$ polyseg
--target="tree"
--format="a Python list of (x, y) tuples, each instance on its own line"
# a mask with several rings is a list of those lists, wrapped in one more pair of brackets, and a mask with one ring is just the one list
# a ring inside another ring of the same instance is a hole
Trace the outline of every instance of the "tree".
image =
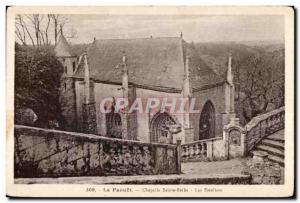
[[(240, 59), (236, 62), (239, 66), (235, 73), (235, 80), (239, 85), (237, 94), (240, 95), (237, 99), (238, 99), (238, 106), (239, 110), (247, 123), (254, 117), (267, 111), (267, 107), (271, 104), (275, 106), (276, 108), (284, 105), (284, 59), (278, 53), (274, 54), (274, 53), (261, 52), (261, 53), (252, 54)], [(275, 56), (277, 60), (274, 59)]]
[(63, 69), (61, 64), (55, 56), (53, 48), (46, 46), (39, 46), (37, 49), (29, 46), (22, 46), (16, 43), (15, 50), (15, 109), (28, 108), (32, 109), (37, 114), (38, 120), (38, 125), (45, 127), (47, 126), (49, 120), (61, 120), (61, 114), (59, 102), (59, 96), (60, 80)]
[[(34, 46), (38, 46), (49, 45), (54, 41), (55, 45), (57, 43), (58, 37), (60, 33), (63, 33), (63, 29), (65, 29), (65, 25), (68, 23), (68, 19), (66, 16), (58, 14), (50, 14), (46, 15), (42, 14), (34, 14), (30, 15), (29, 14), (25, 15), (17, 15), (16, 17), (15, 28), (16, 40), (22, 44), (22, 45), (26, 45), (30, 44)], [(70, 39), (76, 37), (76, 32), (73, 27), (68, 29), (65, 37)], [(30, 41), (27, 40), (30, 39)]]

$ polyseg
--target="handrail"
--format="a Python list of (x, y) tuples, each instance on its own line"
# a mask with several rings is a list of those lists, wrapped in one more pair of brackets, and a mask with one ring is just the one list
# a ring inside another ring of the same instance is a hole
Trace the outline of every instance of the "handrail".
[(223, 139), (223, 137), (222, 137), (218, 136), (220, 137), (208, 138), (210, 139), (197, 140), (195, 141), (182, 144), (181, 146), (191, 145), (199, 143), (210, 142), (211, 141)]
[(282, 129), (284, 129), (285, 111), (285, 110), (284, 106), (279, 108), (261, 115), (259, 115), (255, 117), (245, 126), (246, 136), (246, 152), (248, 152), (252, 150), (255, 146), (258, 143), (265, 137)]
[[(155, 146), (164, 147), (176, 147), (176, 144), (153, 143), (144, 142), (136, 140), (130, 140), (114, 138), (106, 137), (101, 135), (89, 134), (81, 133), (77, 132), (73, 132), (58, 130), (41, 128), (28, 126), (20, 125), (14, 125), (15, 129), (15, 130), (22, 129), (28, 130), (32, 129), (33, 130), (46, 132), (51, 133), (58, 133), (62, 135), (62, 136), (65, 135), (69, 137), (73, 137), (81, 139), (89, 139), (90, 141), (95, 140), (95, 141), (100, 140), (111, 142), (121, 142), (125, 144), (138, 144)], [(38, 136), (43, 136), (45, 135), (37, 134), (35, 135)]]

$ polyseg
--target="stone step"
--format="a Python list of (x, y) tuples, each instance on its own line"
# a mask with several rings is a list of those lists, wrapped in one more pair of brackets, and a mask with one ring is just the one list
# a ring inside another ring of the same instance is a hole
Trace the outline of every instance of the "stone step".
[(271, 161), (278, 163), (282, 166), (284, 166), (284, 158), (277, 156), (272, 155), (268, 155), (268, 159)]
[(264, 145), (265, 145), (276, 148), (283, 150), (284, 150), (284, 143), (279, 141), (268, 139), (263, 139), (261, 143)]
[(283, 143), (284, 143), (284, 137), (281, 136), (277, 134), (274, 134), (270, 135), (264, 139), (276, 141)]
[(277, 156), (282, 157), (284, 157), (284, 151), (273, 147), (268, 146), (261, 144), (260, 144), (255, 148), (259, 150), (268, 152), (268, 154)]

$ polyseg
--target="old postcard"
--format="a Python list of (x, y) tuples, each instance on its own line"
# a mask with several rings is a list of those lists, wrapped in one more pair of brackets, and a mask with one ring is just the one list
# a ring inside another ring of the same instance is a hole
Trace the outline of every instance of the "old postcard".
[(7, 177), (7, 195), (11, 197), (225, 197), (289, 197), (294, 195), (294, 11), (291, 7), (159, 7), (152, 6), (132, 7), (12, 7), (7, 8)]

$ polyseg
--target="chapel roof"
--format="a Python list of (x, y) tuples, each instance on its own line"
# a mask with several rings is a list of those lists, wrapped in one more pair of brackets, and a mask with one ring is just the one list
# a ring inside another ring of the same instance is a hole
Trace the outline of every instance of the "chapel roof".
[[(96, 40), (88, 46), (87, 51), (88, 63), (91, 77), (96, 80), (100, 81), (118, 83), (122, 83), (122, 71), (121, 60), (124, 51), (127, 59), (126, 63), (128, 68), (129, 82), (146, 87), (161, 88), (169, 88), (178, 90), (182, 90), (184, 76), (185, 58), (186, 54), (189, 54), (190, 58), (190, 76), (193, 89), (196, 89), (216, 84), (224, 81), (224, 79), (213, 71), (199, 56), (190, 49), (181, 37), (165, 37), (161, 38), (120, 39)], [(82, 78), (84, 75), (84, 70), (81, 64), (73, 76)]]

